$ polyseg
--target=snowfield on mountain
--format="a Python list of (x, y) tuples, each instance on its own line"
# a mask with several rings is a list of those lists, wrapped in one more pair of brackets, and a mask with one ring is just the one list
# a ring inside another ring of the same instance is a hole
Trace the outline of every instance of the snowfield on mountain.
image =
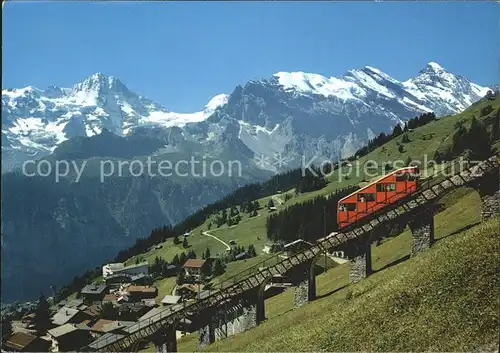
[[(131, 91), (118, 78), (97, 73), (70, 88), (52, 87), (41, 89), (30, 87), (2, 90), (2, 145), (4, 172), (20, 166), (27, 159), (36, 159), (50, 154), (63, 142), (77, 136), (92, 136), (100, 133), (105, 129), (119, 136), (129, 136), (139, 133), (146, 133), (158, 138), (159, 130), (171, 135), (173, 128), (181, 128), (178, 139), (198, 145), (200, 149), (217, 150), (222, 140), (226, 141), (229, 135), (237, 139), (256, 156), (264, 155), (287, 154), (288, 167), (296, 166), (300, 156), (307, 155), (333, 159), (350, 155), (366, 141), (381, 132), (388, 131), (395, 125), (422, 113), (432, 111), (439, 116), (458, 113), (486, 94), (488, 88), (472, 83), (464, 77), (451, 73), (432, 61), (414, 77), (401, 82), (373, 67), (351, 70), (342, 76), (329, 78), (318, 74), (299, 72), (278, 72), (269, 78), (248, 82), (243, 86), (237, 86), (231, 94), (218, 94), (211, 99), (202, 110), (192, 113), (174, 113), (163, 106)], [(262, 168), (275, 171), (276, 167), (271, 164)]]

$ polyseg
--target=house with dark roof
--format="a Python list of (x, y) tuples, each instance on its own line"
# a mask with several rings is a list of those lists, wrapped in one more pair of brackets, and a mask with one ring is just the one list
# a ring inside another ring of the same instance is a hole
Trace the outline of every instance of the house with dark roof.
[(51, 342), (45, 340), (37, 336), (26, 333), (21, 332), (17, 332), (10, 336), (3, 344), (7, 348), (6, 351), (25, 352), (46, 352), (50, 348)]
[(92, 338), (90, 332), (90, 328), (84, 325), (77, 325), (68, 323), (52, 329), (47, 332), (52, 341), (51, 350), (53, 352), (62, 352), (75, 351), (82, 347), (86, 345), (90, 342)]
[(95, 284), (90, 284), (85, 286), (81, 291), (81, 295), (83, 296), (85, 302), (90, 303), (92, 303), (96, 301), (101, 301), (102, 299), (105, 295), (108, 288), (109, 287), (105, 284), (101, 284), (93, 283)]
[(247, 251), (243, 251), (243, 252), (237, 254), (234, 258), (236, 261), (246, 259), (250, 256), (249, 255)]
[(85, 310), (81, 310), (73, 308), (63, 307), (52, 317), (52, 323), (57, 326), (60, 326), (69, 323), (80, 323), (85, 320), (92, 320), (93, 316), (86, 312), (87, 308)]
[(125, 303), (121, 304), (118, 308), (118, 314), (121, 321), (132, 321), (136, 320), (152, 308), (147, 306), (142, 302), (137, 302), (135, 303)]
[(130, 301), (135, 302), (140, 301), (143, 299), (147, 299), (154, 298), (156, 297), (158, 293), (158, 289), (156, 287), (152, 286), (143, 286), (131, 285), (127, 287), (126, 292), (127, 292), (130, 299)]
[(98, 319), (90, 328), (90, 329), (92, 332), (105, 333), (107, 332), (103, 330), (103, 326), (105, 325), (113, 322), (113, 320), (102, 319)]
[(194, 298), (198, 296), (198, 293), (200, 293), (204, 290), (205, 286), (201, 284), (195, 284), (185, 283), (185, 284), (177, 286), (175, 292), (176, 295), (180, 296), (185, 299), (190, 299)]

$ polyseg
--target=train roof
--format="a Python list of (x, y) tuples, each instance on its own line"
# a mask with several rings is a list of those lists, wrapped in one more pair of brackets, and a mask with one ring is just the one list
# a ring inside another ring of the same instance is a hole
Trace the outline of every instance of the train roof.
[(413, 169), (417, 168), (418, 170), (418, 167), (414, 166), (410, 167), (406, 167), (397, 169), (389, 173), (384, 175), (372, 182), (357, 190), (346, 196), (338, 201), (339, 203), (344, 200), (360, 192), (382, 180), (391, 175), (397, 172), (404, 171), (409, 169)]

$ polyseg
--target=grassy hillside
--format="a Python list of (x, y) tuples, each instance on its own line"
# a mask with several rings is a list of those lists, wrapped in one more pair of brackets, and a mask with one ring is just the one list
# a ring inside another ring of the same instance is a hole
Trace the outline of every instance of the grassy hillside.
[[(478, 217), (477, 212), (467, 221), (454, 225), (462, 207), (477, 205), (477, 194), (469, 193), (447, 211), (438, 215), (437, 242), (432, 249), (406, 261), (398, 263), (398, 258), (409, 253), (408, 233), (403, 234), (374, 249), (375, 274), (355, 285), (346, 286), (347, 267), (341, 266), (318, 277), (318, 287), (321, 299), (267, 321), (256, 328), (206, 347), (208, 351), (360, 351), (368, 350), (389, 351), (417, 351), (426, 350), (449, 351), (469, 351), (494, 343), (498, 335), (499, 304), (497, 299), (499, 280), (497, 272), (499, 247), (499, 218), (478, 224), (467, 230), (452, 234)], [(195, 337), (189, 337), (179, 342), (179, 351), (190, 351), (194, 349)], [(269, 299), (282, 302), (285, 297)]]
[[(326, 316), (335, 317), (341, 313), (345, 304), (345, 298), (351, 296), (355, 297), (384, 283), (399, 274), (399, 269), (412, 268), (412, 264), (416, 259), (408, 260), (411, 249), (411, 234), (408, 229), (396, 237), (386, 239), (380, 246), (372, 245), (372, 264), (375, 273), (360, 284), (348, 286), (349, 264), (340, 265), (316, 277), (318, 300), (300, 309), (293, 309), (293, 299), (294, 289), (290, 288), (282, 294), (266, 300), (266, 317), (270, 319), (257, 328), (224, 341), (218, 342), (206, 349), (213, 351), (279, 351), (287, 350), (291, 351), (304, 350), (298, 346), (302, 340), (301, 336), (288, 337), (289, 330), (293, 328), (299, 330), (322, 326)], [(481, 201), (477, 192), (468, 188), (463, 188), (450, 193), (439, 201), (447, 208), (435, 216), (435, 228), (437, 244), (431, 251), (436, 251), (444, 244), (458, 237), (457, 233), (475, 225), (480, 221), (480, 209)], [(178, 344), (180, 351), (193, 351), (197, 349), (197, 334), (194, 333), (180, 340)], [(297, 346), (280, 346), (284, 342), (297, 338)], [(269, 345), (263, 342), (270, 342), (275, 335), (279, 335), (278, 341)], [(338, 346), (327, 350), (346, 350), (349, 348)], [(304, 326), (298, 324), (305, 315), (309, 321), (304, 322)], [(309, 350), (327, 349), (319, 346), (311, 346)], [(312, 323), (317, 317), (317, 324)], [(423, 254), (416, 257), (428, 256)], [(363, 305), (369, 305), (363, 301)]]
[[(348, 286), (348, 264), (335, 267), (317, 277), (317, 293), (320, 299), (300, 309), (292, 309), (293, 288), (266, 301), (266, 315), (269, 320), (259, 327), (230, 339), (211, 345), (206, 349), (216, 351), (245, 351), (362, 350), (416, 350), (423, 349), (454, 350), (490, 342), (492, 337), (491, 308), (496, 308), (489, 299), (478, 302), (478, 297), (491, 295), (491, 288), (485, 284), (497, 281), (488, 271), (481, 275), (477, 266), (465, 266), (464, 262), (473, 261), (491, 268), (493, 222), (462, 232), (479, 221), (480, 199), (475, 191), (463, 187), (439, 201), (447, 208), (436, 216), (436, 237), (441, 239), (431, 251), (408, 260), (411, 246), (411, 235), (408, 230), (396, 237), (387, 239), (378, 246), (372, 245), (372, 258), (375, 274), (357, 285)], [(421, 160), (421, 169), (425, 170), (437, 151), (447, 149), (451, 144), (457, 121), (462, 120), (468, 125), (474, 116), (483, 122), (494, 117), (500, 109), (500, 96), (493, 101), (481, 101), (457, 116), (445, 117), (408, 132), (409, 141), (399, 136), (359, 159), (360, 169), (368, 159), (379, 163), (376, 175), (384, 174), (383, 167), (387, 162), (411, 160)], [(317, 191), (296, 195), (293, 189), (257, 200), (261, 206), (255, 218), (245, 214), (238, 225), (229, 227), (224, 225), (219, 228), (212, 226), (208, 233), (227, 243), (233, 240), (239, 245), (255, 245), (258, 257), (229, 263), (224, 274), (213, 281), (218, 282), (243, 270), (268, 257), (262, 250), (267, 241), (265, 224), (270, 211), (265, 207), (271, 197), (278, 210), (320, 196), (325, 196), (348, 185), (362, 185), (375, 178), (362, 173), (346, 177), (344, 168), (328, 176), (328, 185)], [(190, 248), (186, 249), (169, 239), (162, 246), (130, 259), (128, 263), (135, 262), (138, 257), (151, 263), (157, 255), (169, 261), (176, 255), (193, 249), (199, 258), (206, 248), (210, 248), (212, 255), (222, 254), (227, 247), (221, 242), (206, 235), (209, 223), (214, 224), (214, 215), (192, 231), (188, 238)], [(158, 301), (175, 287), (175, 278), (171, 277), (155, 282), (159, 289)], [(179, 351), (196, 351), (197, 335), (193, 334), (179, 340)], [(474, 328), (473, 324), (480, 322), (477, 315), (486, 315), (488, 319)], [(485, 115), (481, 112), (490, 104), (494, 110)], [(292, 198), (285, 202), (284, 193), (290, 194)], [(446, 277), (447, 272), (460, 275), (450, 275), (451, 280)], [(481, 338), (477, 330), (481, 330), (485, 333)], [(469, 283), (464, 278), (475, 279)], [(448, 307), (455, 311), (447, 313)]]
[[(455, 131), (456, 122), (463, 119), (467, 125), (474, 116), (482, 120), (495, 116), (500, 108), (500, 96), (492, 101), (483, 101), (475, 104), (462, 113), (455, 116), (444, 117), (438, 120), (408, 132), (409, 142), (403, 143), (401, 136), (390, 141), (358, 160), (361, 166), (368, 160), (376, 161), (379, 165), (378, 176), (384, 173), (382, 166), (388, 161), (404, 161), (409, 157), (414, 160), (427, 161), (432, 160), (437, 149), (444, 149), (451, 144), (452, 136)], [(329, 182), (323, 189), (312, 192), (296, 195), (292, 189), (283, 193), (266, 197), (258, 200), (262, 207), (259, 211), (257, 217), (250, 218), (245, 214), (239, 225), (228, 227), (224, 225), (219, 228), (212, 227), (209, 233), (228, 243), (233, 239), (240, 245), (254, 244), (258, 254), (256, 258), (228, 263), (225, 274), (215, 280), (217, 281), (235, 274), (256, 263), (264, 260), (268, 255), (262, 252), (264, 245), (267, 241), (265, 224), (269, 212), (265, 206), (272, 197), (278, 210), (291, 205), (309, 200), (319, 195), (328, 195), (337, 190), (348, 185), (358, 184), (362, 185), (377, 177), (373, 176), (367, 176), (362, 173), (358, 175), (351, 175), (347, 178), (341, 173), (346, 173), (346, 169), (334, 171), (328, 178)], [(138, 257), (145, 259), (151, 264), (157, 255), (170, 262), (174, 255), (189, 250), (194, 250), (199, 258), (204, 250), (209, 247), (213, 255), (220, 254), (225, 250), (225, 246), (215, 239), (202, 234), (202, 232), (208, 230), (208, 224), (213, 222), (212, 216), (200, 226), (193, 230), (188, 238), (190, 246), (187, 250), (180, 245), (174, 245), (172, 239), (165, 241), (161, 249), (154, 249)], [(175, 284), (174, 278), (167, 278), (156, 283), (160, 288), (160, 296), (169, 293)], [(483, 117), (481, 111), (488, 105), (492, 106), (493, 111)], [(290, 194), (293, 197), (284, 203), (284, 193)], [(397, 146), (401, 144), (404, 148), (402, 153)], [(135, 257), (127, 261), (134, 262)], [(422, 165), (422, 169), (425, 169), (426, 165)], [(429, 169), (429, 174), (433, 173)]]

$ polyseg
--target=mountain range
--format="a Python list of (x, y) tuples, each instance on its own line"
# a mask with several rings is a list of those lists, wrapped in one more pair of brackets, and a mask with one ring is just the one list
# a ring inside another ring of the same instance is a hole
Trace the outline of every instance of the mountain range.
[[(70, 88), (52, 87), (41, 89), (30, 87), (2, 90), (2, 279), (2, 294), (5, 301), (33, 298), (51, 285), (63, 285), (77, 274), (110, 260), (122, 249), (133, 244), (137, 238), (147, 236), (154, 227), (177, 223), (201, 207), (217, 200), (239, 186), (269, 178), (273, 173), (299, 166), (303, 156), (332, 160), (348, 156), (378, 133), (390, 131), (394, 126), (423, 113), (432, 111), (439, 116), (458, 113), (485, 95), (488, 90), (431, 62), (413, 77), (402, 83), (372, 66), (351, 70), (339, 78), (300, 72), (280, 72), (261, 80), (253, 80), (235, 88), (230, 94), (218, 94), (196, 113), (176, 113), (132, 91), (116, 77), (94, 74)], [(201, 178), (193, 175), (165, 177), (137, 176), (130, 170), (123, 175), (113, 175), (102, 181), (100, 170), (103, 161), (128, 162), (147, 159), (177, 161), (188, 160), (192, 157), (209, 161), (240, 161), (242, 168), (241, 175), (208, 176)], [(53, 165), (60, 159), (87, 166), (80, 179), (73, 172), (57, 181), (52, 178), (25, 175), (20, 168), (26, 160), (44, 159)]]
[[(174, 133), (178, 143), (198, 145), (204, 151), (225, 133), (233, 133), (255, 155), (272, 156), (276, 153), (287, 154), (290, 161), (302, 155), (312, 155), (328, 159), (348, 156), (377, 133), (391, 129), (394, 125), (424, 112), (432, 111), (439, 116), (458, 113), (483, 96), (488, 89), (473, 83), (461, 76), (449, 72), (436, 63), (431, 62), (415, 76), (402, 83), (373, 67), (351, 70), (341, 77), (327, 77), (317, 74), (298, 72), (278, 72), (271, 77), (237, 86), (231, 94), (219, 94), (209, 100), (203, 110), (193, 113), (176, 113), (128, 89), (118, 78), (97, 73), (70, 88), (52, 87), (43, 90), (30, 86), (24, 88), (2, 90), (2, 160), (4, 172), (20, 166), (25, 160), (41, 158), (50, 154), (63, 142), (75, 137), (88, 137), (98, 135), (105, 129), (123, 138), (140, 134), (165, 140)], [(259, 167), (275, 170), (275, 166), (270, 164)]]

